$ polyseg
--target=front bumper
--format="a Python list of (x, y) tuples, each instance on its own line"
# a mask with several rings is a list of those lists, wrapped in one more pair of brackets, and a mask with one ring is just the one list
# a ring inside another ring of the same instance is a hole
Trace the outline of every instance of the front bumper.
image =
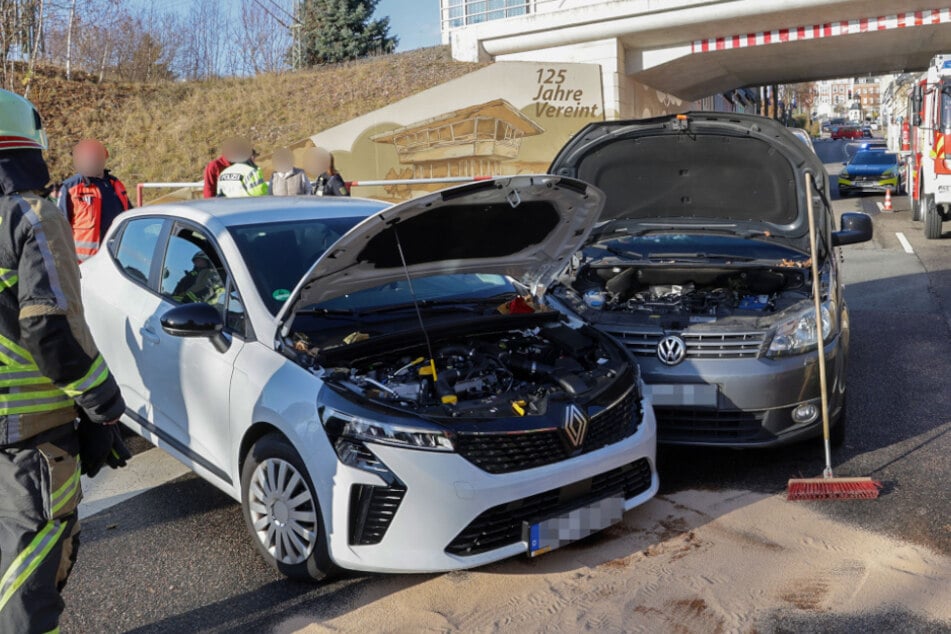
[[(645, 398), (642, 422), (635, 433), (621, 441), (586, 454), (534, 469), (494, 475), (480, 469), (457, 454), (413, 450), (374, 444), (372, 450), (406, 488), (380, 543), (369, 545), (350, 544), (351, 493), (355, 485), (382, 485), (384, 480), (368, 472), (338, 463), (333, 480), (332, 511), (328, 520), (331, 526), (329, 543), (332, 557), (337, 564), (351, 570), (394, 573), (435, 572), (475, 567), (527, 552), (528, 543), (520, 536), (501, 546), (477, 554), (462, 556), (449, 552), (449, 546), (484, 513), (511, 505), (514, 514), (528, 498), (555, 491), (570, 507), (572, 499), (577, 499), (579, 507), (587, 502), (582, 492), (579, 496), (578, 487), (602, 475), (634, 463), (647, 464), (649, 471), (646, 487), (624, 501), (624, 509), (629, 510), (647, 501), (657, 493), (659, 483), (655, 467), (656, 421), (649, 403)], [(532, 517), (532, 522), (546, 517)]]
[[(716, 387), (716, 404), (655, 404), (659, 443), (667, 444), (745, 448), (781, 446), (819, 435), (822, 417), (806, 423), (796, 423), (792, 417), (793, 408), (808, 402), (820, 408), (818, 361), (814, 352), (781, 358), (705, 359), (688, 359), (677, 366), (666, 366), (654, 357), (638, 356), (643, 378), (648, 385), (711, 385)], [(845, 356), (840, 335), (827, 344), (825, 350), (828, 375), (830, 417), (835, 422), (843, 406), (845, 393)]]
[(874, 180), (856, 180), (839, 177), (838, 182), (839, 192), (845, 192), (857, 191), (866, 192), (884, 192), (888, 190), (896, 193), (899, 189), (899, 178), (897, 177)]

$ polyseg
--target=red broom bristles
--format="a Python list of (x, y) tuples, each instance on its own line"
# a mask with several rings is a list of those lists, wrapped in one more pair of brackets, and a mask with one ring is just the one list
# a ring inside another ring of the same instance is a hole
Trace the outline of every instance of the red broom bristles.
[(788, 480), (787, 500), (835, 500), (858, 499), (876, 499), (883, 484), (870, 478), (859, 477), (861, 478), (824, 478), (792, 479)]

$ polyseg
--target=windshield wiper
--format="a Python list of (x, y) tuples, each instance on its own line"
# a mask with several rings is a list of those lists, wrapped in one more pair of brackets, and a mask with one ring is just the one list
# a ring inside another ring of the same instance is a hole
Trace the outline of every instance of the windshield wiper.
[(597, 247), (605, 250), (618, 257), (633, 259), (644, 259), (644, 256), (640, 253), (633, 251), (626, 251), (622, 249), (603, 244), (597, 245)]
[(652, 253), (648, 254), (648, 258), (653, 259), (669, 259), (678, 260), (682, 259), (719, 260), (729, 260), (747, 262), (756, 260), (758, 258), (733, 254), (726, 254), (697, 252), (695, 253)]

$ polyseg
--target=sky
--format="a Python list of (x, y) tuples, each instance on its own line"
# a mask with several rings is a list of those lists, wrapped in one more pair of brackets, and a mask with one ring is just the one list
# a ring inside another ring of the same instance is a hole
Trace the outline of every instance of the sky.
[[(439, 8), (441, 0), (380, 0), (375, 13), (375, 17), (390, 16), (391, 32), (399, 37), (398, 51), (405, 51), (440, 44)], [(208, 0), (166, 0), (161, 4), (165, 8), (169, 8), (179, 11), (187, 11), (191, 4)], [(293, 5), (293, 0), (274, 0), (277, 4), (290, 10)], [(148, 5), (151, 0), (132, 0), (133, 4)], [(269, 5), (271, 0), (262, 0), (264, 5)]]
[(440, 44), (439, 0), (380, 0), (375, 16), (390, 16), (391, 29), (400, 39), (398, 50), (403, 51)]

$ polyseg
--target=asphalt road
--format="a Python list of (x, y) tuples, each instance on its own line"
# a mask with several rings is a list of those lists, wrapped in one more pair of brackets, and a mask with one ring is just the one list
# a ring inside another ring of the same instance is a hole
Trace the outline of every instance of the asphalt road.
[[(876, 235), (872, 243), (844, 248), (852, 333), (848, 389), (849, 428), (847, 444), (834, 455), (838, 475), (869, 475), (884, 481), (883, 495), (876, 501), (806, 503), (822, 512), (870, 530), (882, 532), (951, 553), (951, 505), (946, 482), (951, 481), (951, 391), (946, 384), (951, 373), (951, 222), (942, 241), (925, 241), (919, 223), (912, 223), (904, 197), (895, 197), (895, 213), (879, 212), (880, 195), (841, 199), (834, 195), (836, 212), (859, 210), (873, 214)], [(62, 623), (64, 632), (107, 632), (264, 631), (296, 614), (329, 618), (350, 607), (354, 596), (367, 587), (386, 593), (421, 582), (426, 576), (403, 576), (396, 582), (369, 575), (354, 575), (324, 587), (288, 582), (269, 569), (253, 550), (238, 505), (206, 483), (188, 474), (102, 511), (85, 521), (79, 560), (66, 591), (67, 610)], [(663, 449), (658, 453), (663, 494), (685, 489), (724, 490), (783, 491), (788, 477), (818, 475), (822, 464), (821, 443), (815, 442), (774, 451), (742, 451)], [(816, 149), (834, 175), (845, 158), (844, 142), (819, 141)], [(887, 622), (865, 623), (841, 622), (843, 629), (887, 626)], [(777, 628), (808, 629), (815, 623), (785, 622)], [(912, 623), (900, 615), (887, 615), (898, 628)], [(907, 254), (896, 233), (904, 234), (914, 252)], [(600, 540), (577, 546), (597, 548)]]

